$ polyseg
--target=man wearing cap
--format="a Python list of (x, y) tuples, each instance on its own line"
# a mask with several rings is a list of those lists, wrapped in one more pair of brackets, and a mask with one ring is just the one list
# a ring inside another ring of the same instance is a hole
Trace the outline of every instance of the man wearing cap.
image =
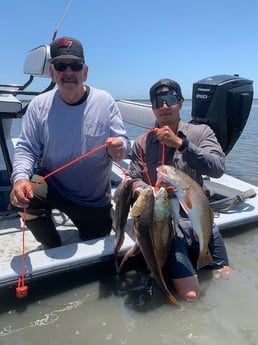
[[(217, 178), (224, 174), (225, 164), (225, 156), (212, 129), (206, 125), (196, 125), (181, 121), (180, 112), (184, 100), (179, 83), (169, 79), (161, 79), (150, 88), (150, 98), (153, 112), (156, 118), (156, 130), (149, 133), (145, 138), (141, 136), (134, 142), (128, 174), (133, 178), (138, 190), (144, 189), (148, 183), (154, 186), (157, 180), (157, 173), (156, 168), (162, 164), (174, 166), (188, 174), (202, 186), (202, 174)], [(193, 301), (198, 297), (199, 285), (196, 269), (196, 264), (199, 252), (199, 247), (194, 235), (190, 221), (185, 214), (181, 211), (177, 236), (171, 243), (170, 255), (164, 268), (167, 277), (171, 278), (177, 292), (182, 299)], [(214, 224), (209, 246), (213, 261), (211, 268), (222, 274), (226, 274), (230, 271), (226, 249), (218, 227)], [(166, 186), (170, 193), (177, 190), (171, 186)], [(144, 172), (148, 170), (148, 178)], [(164, 162), (162, 159), (164, 153)]]
[[(121, 115), (114, 99), (105, 91), (90, 87), (84, 84), (87, 78), (88, 68), (85, 64), (83, 47), (79, 41), (70, 37), (62, 37), (52, 42), (50, 46), (51, 60), (50, 71), (53, 81), (57, 84), (58, 88), (36, 96), (30, 103), (23, 119), (22, 129), (15, 150), (11, 180), (13, 186), (10, 196), (12, 207), (18, 211), (23, 218), (23, 209), (26, 208), (26, 225), (32, 232), (35, 238), (46, 248), (61, 246), (61, 240), (57, 231), (51, 215), (52, 208), (56, 208), (67, 214), (79, 231), (81, 239), (86, 240), (106, 235), (110, 232), (112, 224), (110, 200), (106, 196), (111, 191), (110, 176), (113, 160), (117, 162), (127, 156), (130, 148), (130, 142), (123, 125)], [(31, 184), (59, 168), (101, 145), (105, 147), (49, 177), (36, 187), (31, 190)], [(33, 174), (36, 163), (38, 174)]]

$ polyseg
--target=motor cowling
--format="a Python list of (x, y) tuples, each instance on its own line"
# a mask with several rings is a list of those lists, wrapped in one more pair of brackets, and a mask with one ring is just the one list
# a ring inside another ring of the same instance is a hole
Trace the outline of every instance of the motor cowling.
[(203, 79), (193, 84), (192, 99), (192, 118), (191, 122), (198, 124), (208, 124), (213, 130), (225, 154), (228, 154), (240, 136), (246, 124), (250, 113), (253, 97), (253, 81), (239, 77), (238, 75), (217, 75)]

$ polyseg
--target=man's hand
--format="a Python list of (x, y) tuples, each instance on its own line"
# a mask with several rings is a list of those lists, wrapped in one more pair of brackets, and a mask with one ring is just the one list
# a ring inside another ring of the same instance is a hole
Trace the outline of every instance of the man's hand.
[(161, 144), (164, 144), (170, 147), (176, 148), (177, 149), (181, 146), (183, 142), (181, 138), (176, 135), (169, 126), (168, 127), (167, 125), (160, 128), (157, 128), (156, 131), (157, 138)]
[(108, 154), (109, 154), (114, 161), (117, 162), (121, 161), (123, 158), (123, 141), (119, 138), (111, 137), (107, 139), (106, 144), (108, 144), (107, 149)]
[(30, 181), (26, 179), (23, 179), (16, 181), (11, 191), (10, 196), (10, 200), (12, 205), (16, 207), (23, 208), (27, 208), (29, 205), (30, 199), (33, 198), (33, 194), (31, 186)]

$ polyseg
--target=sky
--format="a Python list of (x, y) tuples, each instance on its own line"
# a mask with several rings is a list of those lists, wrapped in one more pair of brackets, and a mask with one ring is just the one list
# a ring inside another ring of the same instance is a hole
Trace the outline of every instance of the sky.
[[(185, 98), (191, 98), (193, 83), (210, 76), (225, 74), (232, 75), (236, 73), (243, 77), (254, 81), (254, 97), (258, 99), (258, 38), (258, 0), (241, 1), (237, 0), (127, 0), (9, 0), (1, 2), (1, 48), (0, 83), (24, 84), (28, 77), (23, 72), (23, 65), (28, 51), (43, 44), (50, 44), (55, 30), (57, 30), (57, 37), (70, 36), (79, 39), (84, 46), (86, 62), (89, 68), (87, 84), (108, 91), (115, 99), (148, 99), (150, 86), (161, 78), (171, 78), (180, 83)], [(38, 77), (34, 84), (36, 90), (41, 89), (49, 80)]]

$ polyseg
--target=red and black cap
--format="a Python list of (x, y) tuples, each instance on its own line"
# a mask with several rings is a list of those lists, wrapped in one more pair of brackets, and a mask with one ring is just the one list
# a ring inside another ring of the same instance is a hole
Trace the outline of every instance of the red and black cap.
[(51, 57), (49, 60), (50, 63), (53, 63), (55, 60), (60, 58), (65, 59), (74, 59), (82, 61), (84, 64), (84, 53), (82, 45), (79, 41), (73, 38), (69, 37), (62, 37), (57, 39), (50, 44), (50, 53)]

